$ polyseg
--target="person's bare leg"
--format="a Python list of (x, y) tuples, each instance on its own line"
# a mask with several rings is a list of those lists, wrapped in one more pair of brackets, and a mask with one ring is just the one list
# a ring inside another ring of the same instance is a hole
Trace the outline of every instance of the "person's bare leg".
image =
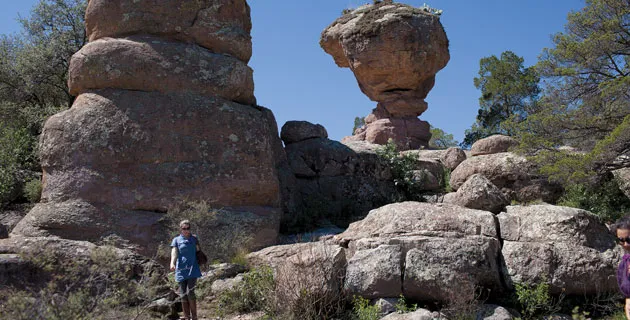
[(190, 310), (189, 301), (186, 301), (182, 300), (182, 307), (185, 320), (186, 319), (190, 319)]
[(190, 300), (189, 302), (190, 306), (190, 310), (191, 318), (193, 320), (197, 320), (197, 313), (196, 300)]

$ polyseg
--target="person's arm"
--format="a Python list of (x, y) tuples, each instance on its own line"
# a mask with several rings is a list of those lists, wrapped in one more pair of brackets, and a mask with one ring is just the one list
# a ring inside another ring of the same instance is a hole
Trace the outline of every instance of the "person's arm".
[(178, 252), (177, 247), (172, 247), (171, 254), (170, 269), (171, 271), (175, 270), (176, 266), (176, 262), (178, 254)]
[(628, 319), (630, 320), (630, 298), (626, 298), (625, 300), (624, 313), (626, 317), (626, 319)]

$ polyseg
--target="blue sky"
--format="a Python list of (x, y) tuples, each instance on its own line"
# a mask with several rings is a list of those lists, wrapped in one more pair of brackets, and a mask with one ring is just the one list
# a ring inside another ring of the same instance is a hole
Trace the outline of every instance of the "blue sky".
[[(356, 7), (372, 0), (249, 0), (253, 25), (253, 56), (249, 64), (254, 69), (255, 93), (259, 104), (273, 110), (280, 128), (288, 120), (303, 120), (324, 125), (331, 139), (338, 140), (351, 133), (355, 116), (367, 116), (377, 104), (362, 94), (350, 69), (338, 68), (331, 57), (319, 47), (319, 38), (322, 31), (340, 15), (343, 9)], [(473, 78), (477, 75), (481, 58), (510, 50), (525, 58), (526, 66), (534, 64), (543, 48), (552, 46), (551, 35), (563, 30), (568, 12), (582, 9), (585, 0), (430, 0), (398, 1), (414, 6), (429, 5), (444, 11), (441, 20), (449, 39), (451, 60), (446, 67), (437, 74), (436, 85), (426, 98), (430, 108), (419, 117), (453, 135), (461, 142), (465, 131), (475, 121), (480, 93), (473, 85)], [(31, 8), (39, 0), (0, 0), (3, 8), (0, 12), (0, 34), (18, 32), (20, 27), (16, 20), (17, 15), (27, 16)]]

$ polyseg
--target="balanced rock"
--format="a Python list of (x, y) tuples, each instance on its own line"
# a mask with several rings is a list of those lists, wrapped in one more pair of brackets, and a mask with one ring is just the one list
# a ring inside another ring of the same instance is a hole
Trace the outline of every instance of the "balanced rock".
[[(366, 119), (366, 128), (378, 127), (367, 132), (355, 132), (356, 139), (382, 144), (391, 138), (403, 148), (412, 149), (427, 145), (431, 135), (427, 128), (417, 129), (410, 127), (405, 128), (405, 124), (411, 124), (415, 127), (422, 126), (420, 122), (409, 122), (427, 110), (427, 104), (424, 100), (435, 83), (435, 74), (445, 67), (450, 58), (447, 38), (438, 16), (408, 5), (384, 3), (362, 6), (340, 17), (324, 30), (321, 36), (320, 44), (325, 51), (332, 56), (338, 66), (350, 68), (358, 81), (360, 89), (372, 100), (378, 102), (377, 108)], [(382, 131), (387, 133), (376, 133), (372, 131)], [(393, 119), (386, 123), (384, 119)]]
[(50, 118), (43, 128), (40, 144), (43, 173), (42, 201), (13, 230), (12, 235), (37, 236), (55, 236), (68, 239), (96, 241), (113, 233), (134, 244), (139, 252), (152, 256), (159, 242), (155, 240), (161, 229), (160, 218), (180, 201), (205, 201), (230, 213), (221, 226), (240, 225), (254, 241), (244, 247), (251, 249), (276, 242), (281, 212), (278, 166), (284, 162), (275, 120), (270, 110), (254, 105), (252, 70), (247, 65), (251, 50), (249, 8), (245, 0), (155, 1), (90, 0), (86, 15), (86, 24), (91, 42), (73, 56), (69, 70), (70, 93), (79, 94), (71, 108)]
[(328, 134), (326, 130), (322, 125), (318, 124), (313, 124), (309, 122), (305, 121), (287, 121), (283, 126), (281, 130), (281, 139), (285, 144), (289, 144), (313, 138), (328, 138)]

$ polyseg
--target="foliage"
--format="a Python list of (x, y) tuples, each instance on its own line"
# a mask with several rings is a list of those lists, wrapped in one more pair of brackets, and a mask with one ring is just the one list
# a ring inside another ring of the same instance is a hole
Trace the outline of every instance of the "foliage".
[(521, 307), (521, 313), (524, 319), (537, 319), (538, 316), (543, 315), (548, 315), (557, 312), (559, 309), (559, 303), (554, 300), (549, 293), (549, 285), (545, 279), (542, 279), (540, 283), (536, 284), (519, 283), (515, 283), (515, 292), (517, 300)]
[(74, 99), (69, 93), (67, 85), (67, 75), (70, 57), (87, 42), (84, 25), (85, 0), (41, 0), (32, 10), (29, 18), (19, 18), (23, 32), (13, 35), (0, 35), (0, 206), (21, 197), (22, 186), (25, 182), (15, 175), (24, 170), (38, 170), (38, 162), (36, 142), (44, 121), (51, 115), (70, 106)]
[(25, 182), (20, 174), (21, 171), (31, 169), (36, 161), (34, 154), (36, 142), (35, 138), (24, 128), (18, 128), (7, 125), (0, 127), (0, 206), (17, 199), (21, 193), (21, 189)]
[[(584, 9), (569, 14), (565, 30), (553, 37), (554, 47), (545, 49), (536, 67), (545, 84), (545, 90), (536, 113), (530, 116), (523, 122), (513, 128), (521, 141), (521, 147), (530, 154), (540, 155), (537, 159), (544, 165), (554, 164), (549, 160), (558, 159), (563, 162), (562, 168), (556, 165), (556, 172), (578, 172), (577, 176), (564, 179), (565, 184), (596, 174), (605, 173), (618, 155), (630, 150), (629, 122), (627, 118), (630, 112), (630, 26), (627, 22), (630, 18), (630, 8), (626, 0), (588, 0)], [(571, 146), (586, 153), (582, 158), (555, 151), (558, 146)]]
[(412, 200), (417, 199), (421, 192), (422, 181), (417, 181), (414, 176), (414, 171), (417, 164), (417, 160), (412, 154), (400, 154), (396, 144), (391, 138), (387, 144), (378, 150), (377, 151), (377, 155), (386, 161), (391, 170), (395, 185), (404, 193), (406, 200)]
[(38, 203), (41, 197), (42, 187), (42, 183), (40, 179), (34, 179), (29, 181), (24, 185), (24, 189), (23, 192), (27, 200), (31, 203)]
[(593, 213), (601, 218), (603, 222), (611, 223), (615, 221), (619, 218), (626, 212), (630, 211), (630, 200), (619, 188), (618, 181), (613, 178), (594, 185), (584, 184), (575, 184), (567, 186), (565, 193), (559, 201), (558, 205), (584, 209)]
[(403, 294), (401, 294), (395, 305), (396, 312), (401, 313), (407, 313), (416, 311), (418, 309), (418, 305), (414, 303), (415, 304), (409, 305), (406, 300), (406, 299)]
[(232, 288), (221, 293), (218, 298), (219, 304), (219, 312), (221, 316), (232, 313), (237, 312), (241, 313), (255, 311), (264, 311), (268, 314), (273, 314), (275, 311), (275, 302), (271, 300), (275, 289), (275, 285), (272, 268), (267, 267), (263, 267), (254, 269), (244, 275), (242, 281)]
[(362, 128), (365, 124), (365, 118), (361, 117), (355, 117), (354, 122), (354, 124), (352, 132), (353, 136), (356, 132), (356, 130)]
[(45, 273), (47, 281), (44, 287), (38, 290), (31, 290), (22, 286), (18, 288), (5, 288), (0, 295), (0, 313), (4, 319), (100, 319), (116, 313), (137, 317), (145, 311), (148, 303), (157, 297), (162, 277), (158, 272), (153, 272), (149, 266), (141, 276), (134, 277), (130, 265), (123, 261), (112, 247), (99, 247), (93, 250), (89, 257), (76, 259), (69, 258), (41, 247), (23, 255), (24, 259), (28, 261), (38, 269)]
[(359, 320), (377, 320), (381, 318), (380, 312), (380, 308), (376, 305), (370, 305), (370, 300), (364, 298), (360, 296), (354, 296), (352, 300), (353, 307), (353, 311), (354, 319)]
[(479, 108), (476, 121), (470, 129), (466, 130), (465, 138), (461, 145), (465, 148), (469, 148), (476, 140), (495, 134), (505, 134), (510, 135), (511, 131), (506, 123), (518, 123), (524, 120), (535, 109), (540, 90), (538, 86), (539, 78), (533, 68), (527, 68), (523, 66), (524, 59), (509, 51), (504, 51), (499, 58), (494, 55), (480, 59), (479, 77), (474, 79), (474, 86), (482, 92), (479, 101)]
[(454, 140), (453, 135), (445, 132), (442, 129), (430, 126), (431, 138), (429, 142), (429, 147), (435, 149), (445, 149), (450, 147), (454, 147), (458, 146), (458, 142)]

